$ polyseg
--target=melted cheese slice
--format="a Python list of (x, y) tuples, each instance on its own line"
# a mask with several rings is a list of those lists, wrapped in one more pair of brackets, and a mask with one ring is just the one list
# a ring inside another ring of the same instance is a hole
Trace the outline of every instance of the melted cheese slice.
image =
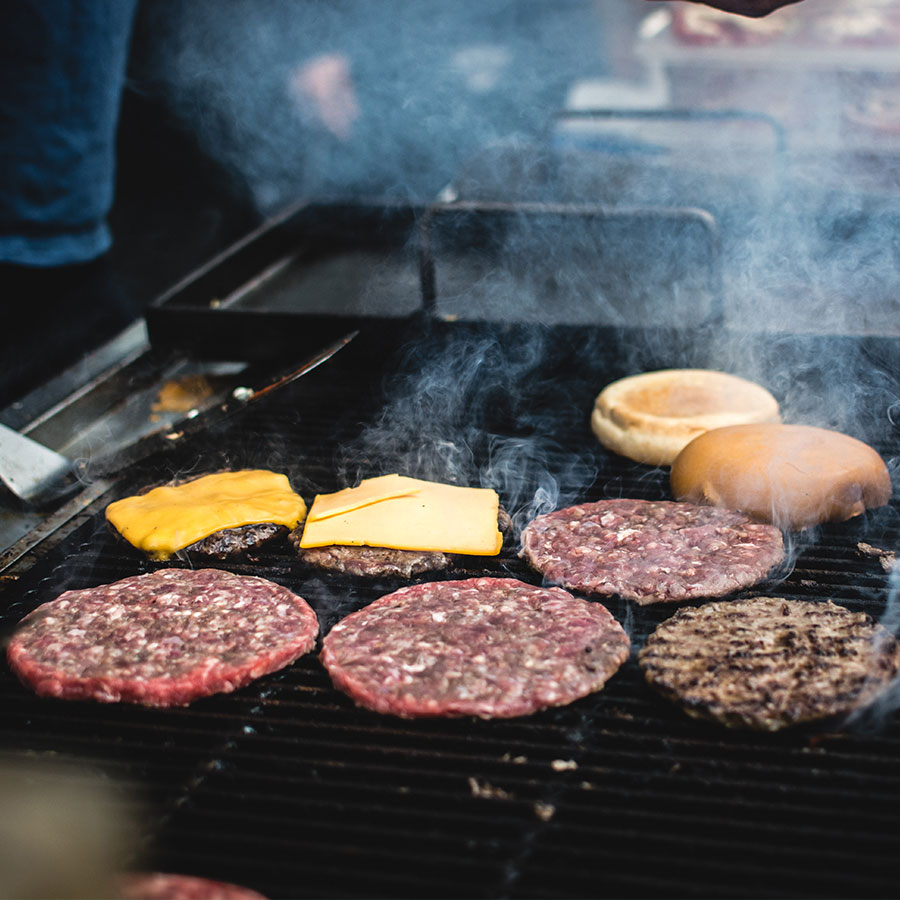
[(396, 475), (365, 480), (357, 487), (326, 495), (316, 495), (300, 543), (301, 548), (337, 545), (362, 545), (405, 550), (436, 551), (473, 555), (498, 555), (502, 545), (502, 535), (498, 528), (499, 497), (492, 489), (461, 487), (413, 479)]
[(252, 524), (273, 523), (293, 528), (303, 520), (307, 509), (303, 499), (293, 491), (286, 475), (263, 470), (243, 470), (206, 475), (181, 485), (156, 487), (145, 494), (125, 498), (109, 505), (106, 510), (106, 518), (129, 542), (155, 559), (166, 559), (174, 553), (218, 531)]

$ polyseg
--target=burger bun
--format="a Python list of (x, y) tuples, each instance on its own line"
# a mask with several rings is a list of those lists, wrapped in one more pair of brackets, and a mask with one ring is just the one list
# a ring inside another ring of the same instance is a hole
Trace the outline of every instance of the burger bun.
[(842, 433), (812, 426), (775, 424), (749, 424), (710, 430), (691, 441), (674, 460), (670, 474), (672, 492), (676, 499), (735, 509), (786, 530), (798, 531), (826, 522), (840, 522), (886, 504), (892, 495), (891, 479), (884, 461), (877, 451), (866, 443)]
[(666, 369), (626, 377), (607, 385), (596, 398), (591, 418), (592, 430), (603, 445), (614, 452), (639, 462), (660, 466), (669, 466), (681, 450), (693, 439), (708, 430), (736, 424), (763, 422), (780, 422), (778, 402), (771, 393), (760, 385), (735, 375), (707, 369)]

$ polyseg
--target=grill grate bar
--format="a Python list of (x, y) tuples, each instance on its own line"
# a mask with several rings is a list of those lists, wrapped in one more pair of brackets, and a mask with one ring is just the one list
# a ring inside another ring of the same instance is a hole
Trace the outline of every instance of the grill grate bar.
[[(401, 807), (395, 810), (352, 806), (341, 825), (322, 826), (316, 817), (329, 810), (326, 801), (310, 802), (298, 810), (316, 827), (297, 831), (297, 810), (290, 815), (245, 813), (234, 809), (234, 795), (192, 814), (190, 826), (176, 827), (179, 838), (212, 843), (211, 831), (218, 830), (217, 842), (231, 840), (240, 845), (234, 850), (252, 855), (276, 852), (278, 843), (287, 848), (342, 843), (348, 847), (369, 847), (372, 852), (427, 867), (447, 859), (446, 843), (465, 845), (470, 838), (485, 830), (484, 815), (473, 809), (469, 816), (450, 811), (437, 828), (428, 817)], [(568, 830), (586, 844), (594, 843), (600, 855), (609, 842), (653, 839), (659, 848), (659, 861), (670, 863), (684, 857), (684, 844), (701, 844), (706, 850), (734, 850), (738, 844), (748, 860), (765, 858), (765, 866), (777, 859), (797, 860), (797, 868), (812, 866), (841, 872), (852, 858), (876, 868), (895, 845), (891, 834), (866, 832), (859, 838), (848, 838), (845, 849), (835, 848), (828, 839), (830, 830), (816, 827), (765, 825), (751, 830), (732, 819), (657, 814), (655, 810), (634, 810), (628, 816), (620, 809), (594, 809), (591, 814), (608, 824), (590, 825), (576, 821), (567, 808), (556, 815), (566, 818)], [(544, 841), (548, 846), (565, 845), (565, 838), (554, 837), (554, 829), (532, 814), (529, 802), (502, 801), (510, 811), (526, 811), (531, 818), (491, 810), (493, 844), (499, 851), (513, 849), (522, 827), (547, 829)], [(376, 816), (376, 821), (357, 824), (349, 814), (358, 813)], [(747, 872), (759, 867), (745, 862)], [(218, 821), (219, 829), (208, 827)], [(502, 802), (490, 801), (495, 808)], [(405, 827), (393, 824), (403, 820)]]
[(311, 861), (293, 854), (286, 860), (281, 860), (275, 872), (256, 857), (240, 852), (239, 848), (226, 860), (217, 853), (195, 848), (188, 852), (182, 847), (166, 848), (166, 858), (172, 870), (206, 872), (208, 877), (221, 879), (223, 872), (236, 871), (244, 877), (243, 884), (255, 885), (269, 897), (306, 897), (315, 898), (364, 896), (373, 898), (386, 897), (418, 898), (435, 895), (435, 885), (439, 885), (439, 895), (450, 897), (494, 897), (500, 880), (499, 865), (477, 867), (457, 858), (451, 861), (446, 870), (406, 871), (396, 866), (387, 872), (381, 872), (382, 858), (328, 845), (312, 845), (310, 851)]
[[(648, 818), (643, 826), (648, 834), (685, 822), (716, 828), (728, 826), (754, 833), (789, 830), (824, 835), (830, 830), (817, 824), (826, 815), (831, 823), (841, 818), (856, 833), (871, 841), (880, 835), (889, 841), (900, 817), (895, 810), (896, 783), (874, 784), (864, 791), (804, 785), (796, 787), (796, 796), (788, 803), (784, 798), (784, 781), (774, 787), (764, 779), (680, 775), (648, 777), (610, 765), (601, 772), (582, 771), (570, 778), (554, 773), (552, 779), (478, 770), (478, 778), (464, 771), (419, 775), (374, 765), (352, 767), (352, 777), (339, 765), (320, 760), (304, 760), (305, 774), (270, 776), (253, 770), (242, 757), (234, 757), (235, 765), (222, 771), (222, 785), (208, 784), (203, 789), (203, 803), (228, 807), (233, 801), (232, 788), (238, 785), (245, 805), (240, 815), (249, 815), (254, 800), (275, 821), (279, 811), (327, 803), (336, 795), (341, 797), (345, 811), (356, 810), (366, 822), (370, 813), (404, 813), (420, 819), (439, 819), (444, 827), (454, 820), (470, 818), (448, 807), (437, 811), (432, 802), (467, 803), (474, 797), (512, 808), (541, 796), (541, 792), (566, 793), (565, 812), (572, 819), (615, 807), (620, 822)], [(302, 791), (297, 798), (281, 797), (273, 801), (279, 786)], [(748, 822), (747, 815), (772, 812), (772, 822)], [(472, 780), (486, 782), (503, 793), (473, 790)], [(856, 797), (868, 803), (865, 813), (855, 811), (847, 805)], [(753, 797), (741, 796), (742, 789), (752, 789)], [(242, 763), (240, 776), (234, 773), (237, 762)], [(654, 811), (650, 814), (640, 807), (643, 802)], [(722, 796), (731, 797), (723, 810)]]
[[(457, 756), (439, 759), (383, 748), (361, 746), (354, 757), (341, 747), (341, 756), (328, 755), (328, 745), (299, 750), (293, 757), (277, 750), (270, 740), (261, 741), (254, 737), (251, 751), (239, 746), (229, 755), (250, 778), (274, 786), (275, 782), (308, 784), (307, 768), (334, 778), (353, 779), (362, 782), (376, 778), (388, 785), (399, 779), (405, 786), (414, 783), (432, 789), (441, 782), (452, 792), (473, 776), (504, 779), (503, 785), (583, 783), (607, 790), (610, 780), (627, 785), (627, 791), (644, 794), (650, 785), (657, 796), (678, 799), (689, 793), (715, 797), (717, 792), (726, 788), (743, 804), (752, 802), (738, 795), (742, 788), (751, 788), (755, 794), (778, 806), (784, 785), (788, 782), (805, 803), (840, 809), (852, 795), (877, 806), (881, 797), (891, 797), (900, 791), (897, 775), (879, 773), (865, 778), (857, 771), (818, 769), (805, 773), (802, 768), (718, 760), (705, 765), (670, 754), (612, 751), (593, 761), (597, 754), (590, 751), (564, 756), (515, 763), (515, 758)], [(568, 763), (571, 759), (576, 765), (570, 768), (553, 763)]]
[[(778, 870), (785, 878), (800, 878), (811, 867), (825, 877), (836, 876), (850, 884), (871, 884), (864, 874), (847, 878), (847, 862), (876, 868), (893, 846), (888, 831), (879, 843), (866, 834), (864, 843), (851, 841), (847, 850), (836, 853), (822, 842), (828, 831), (809, 827), (776, 827), (750, 828), (740, 819), (736, 830), (728, 820), (674, 815), (667, 817), (652, 811), (635, 810), (634, 799), (630, 811), (601, 808), (590, 812), (607, 825), (589, 827), (573, 821), (566, 807), (558, 816), (566, 816), (567, 836), (555, 839), (553, 828), (538, 821), (527, 826), (541, 834), (542, 851), (551, 853), (558, 863), (571, 853), (573, 869), (585, 864), (569, 844), (595, 847), (588, 871), (603, 872), (615, 859), (638, 866), (645, 853), (632, 849), (652, 840), (656, 867), (674, 873), (691, 854), (710, 856), (740, 854), (742, 862), (729, 867), (752, 879)], [(354, 859), (367, 852), (376, 856), (368, 862), (370, 875), (387, 864), (390, 879), (398, 863), (407, 871), (447, 864), (448, 856), (433, 852), (434, 841), (445, 848), (467, 843), (485, 827), (479, 815), (472, 821), (456, 822), (451, 814), (441, 819), (439, 831), (423, 841), (421, 831), (429, 826), (414, 811), (399, 809), (395, 815), (413, 829), (392, 827), (389, 815), (381, 808), (346, 809), (346, 820), (331, 833), (319, 824), (329, 805), (312, 803), (281, 820), (278, 815), (255, 818), (237, 814), (230, 817), (220, 805), (193, 819), (193, 829), (174, 831), (178, 841), (195, 845), (209, 835), (214, 823), (220, 823), (216, 842), (226, 854), (246, 854), (254, 860), (281, 849), (295, 858), (300, 851), (315, 853), (338, 846)], [(491, 849), (501, 860), (519, 836), (503, 830), (517, 826), (494, 809), (490, 815), (491, 831), (499, 837), (492, 840)], [(313, 835), (301, 834), (289, 827), (299, 819), (316, 823)], [(225, 792), (220, 799), (223, 807), (233, 806), (234, 795)], [(356, 825), (357, 815), (374, 821), (374, 825)], [(459, 827), (456, 838), (445, 832), (456, 823)], [(233, 848), (226, 836), (230, 827), (235, 834)], [(773, 842), (784, 846), (781, 852), (772, 853)], [(717, 835), (735, 833), (729, 840)]]
[[(828, 870), (810, 878), (809, 870), (762, 860), (756, 865), (748, 864), (739, 844), (696, 848), (689, 854), (676, 855), (666, 860), (664, 865), (647, 867), (647, 856), (617, 844), (613, 850), (603, 850), (595, 868), (578, 870), (577, 858), (566, 852), (566, 847), (554, 847), (553, 852), (537, 861), (530, 859), (518, 877), (515, 889), (507, 896), (520, 897), (594, 897), (599, 887), (605, 896), (737, 897), (742, 898), (771, 897), (890, 897), (883, 887), (892, 874), (882, 868), (866, 871), (857, 868)], [(631, 840), (638, 846), (641, 842), (641, 835), (630, 835)], [(721, 862), (721, 858), (733, 858), (736, 862)]]

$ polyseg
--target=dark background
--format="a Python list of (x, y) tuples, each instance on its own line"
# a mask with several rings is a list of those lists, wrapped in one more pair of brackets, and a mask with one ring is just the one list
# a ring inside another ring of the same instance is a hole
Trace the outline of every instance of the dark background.
[[(115, 201), (109, 219), (114, 241), (112, 251), (95, 263), (47, 271), (3, 266), (2, 278), (16, 306), (20, 324), (3, 343), (5, 377), (0, 388), (0, 407), (5, 407), (136, 320), (155, 297), (276, 212), (301, 198), (379, 198), (428, 203), (482, 147), (504, 140), (536, 141), (576, 78), (603, 73), (622, 51), (623, 38), (646, 8), (642, 1), (599, 5), (589, 0), (460, 2), (328, 2), (157, 0), (138, 6), (119, 129)], [(348, 59), (360, 110), (351, 141), (341, 141), (293, 111), (285, 87), (291, 68), (320, 53), (341, 53)], [(472, 67), (488, 72), (490, 87), (472, 87)]]

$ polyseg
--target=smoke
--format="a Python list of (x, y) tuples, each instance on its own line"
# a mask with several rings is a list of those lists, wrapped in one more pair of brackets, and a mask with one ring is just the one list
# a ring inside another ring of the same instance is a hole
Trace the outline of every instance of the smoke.
[(554, 435), (571, 433), (573, 417), (586, 418), (578, 400), (548, 404), (540, 398), (548, 385), (546, 365), (551, 348), (542, 332), (523, 333), (521, 341), (509, 340), (460, 325), (449, 342), (437, 335), (408, 348), (399, 368), (386, 385), (387, 401), (375, 420), (362, 430), (357, 440), (344, 446), (338, 468), (340, 480), (351, 485), (364, 477), (392, 471), (429, 480), (496, 489), (517, 531), (536, 514), (569, 504), (597, 475), (593, 441), (576, 450), (560, 445)]
[(552, 109), (563, 102), (565, 86), (579, 72), (594, 72), (603, 64), (597, 14), (591, 2), (541, 3), (504, 0), (467, 0), (457, 3), (347, 0), (339, 3), (295, 3), (290, 0), (163, 0), (144, 5), (136, 31), (132, 87), (158, 98), (193, 132), (207, 152), (247, 184), (264, 213), (301, 196), (379, 196), (383, 198), (429, 200), (459, 171), (462, 161), (476, 149), (512, 134), (537, 134)]
[[(651, 12), (642, 0), (597, 3), (473, 2), (291, 3), (284, 0), (161, 2), (145, 5), (137, 88), (162, 96), (211, 154), (249, 185), (263, 212), (302, 195), (431, 201), (450, 183), (444, 197), (464, 201), (543, 201), (598, 205), (617, 214), (606, 218), (519, 214), (499, 219), (466, 244), (469, 221), (447, 222), (435, 236), (439, 316), (499, 326), (565, 324), (621, 328), (615, 353), (622, 375), (657, 367), (698, 366), (733, 372), (764, 384), (780, 399), (784, 421), (832, 428), (880, 445), (894, 444), (889, 412), (900, 396), (898, 360), (874, 357), (860, 336), (896, 335), (900, 318), (900, 226), (893, 202), (900, 180), (879, 121), (859, 118), (890, 85), (873, 76), (827, 65), (849, 49), (829, 44), (819, 19), (841, 8), (840, 0), (816, 0), (777, 13), (818, 41), (815, 66), (804, 67), (789, 44), (771, 50), (762, 65), (757, 50), (723, 55), (727, 65), (693, 63), (690, 47), (667, 59), (668, 39), (637, 39), (624, 70), (665, 75), (671, 108), (692, 109), (693, 116), (552, 117), (577, 81), (579, 103), (636, 95), (606, 76), (622, 61), (621, 41), (611, 56), (602, 30)], [(424, 478), (497, 487), (517, 521), (572, 499), (571, 485), (588, 485), (598, 476), (594, 454), (559, 446), (553, 438), (577, 414), (586, 422), (589, 368), (578, 355), (600, 351), (580, 342), (556, 373), (576, 382), (570, 407), (547, 410), (539, 387), (549, 352), (542, 336), (511, 347), (477, 333), (464, 346), (425, 342), (411, 351), (391, 384), (385, 411), (345, 453), (340, 474), (346, 484), (391, 468)]]
[[(145, 6), (137, 31), (132, 83), (139, 90), (160, 97), (212, 156), (248, 185), (263, 213), (302, 196), (430, 202), (452, 181), (450, 196), (462, 200), (539, 200), (599, 204), (622, 212), (645, 205), (669, 211), (662, 220), (518, 222), (505, 241), (477, 259), (442, 261), (441, 314), (481, 319), (700, 328), (722, 300), (721, 327), (679, 351), (654, 344), (628, 348), (635, 372), (654, 359), (727, 369), (788, 388), (788, 413), (836, 426), (834, 412), (857, 404), (837, 401), (841, 386), (869, 387), (856, 359), (830, 358), (813, 373), (808, 364), (793, 392), (793, 372), (751, 341), (756, 336), (880, 333), (895, 328), (900, 309), (895, 276), (900, 260), (900, 228), (887, 200), (900, 178), (883, 154), (884, 137), (852, 117), (884, 83), (861, 74), (835, 74), (825, 65), (834, 47), (822, 46), (814, 68), (792, 65), (787, 76), (776, 64), (793, 49), (772, 50), (767, 65), (746, 66), (739, 51), (720, 69), (692, 63), (690, 48), (668, 63), (666, 42), (636, 37), (639, 19), (664, 10), (639, 0), (552, 3), (499, 0), (317, 3), (161, 0)], [(641, 66), (668, 79), (670, 106), (694, 110), (689, 116), (553, 120), (564, 103), (624, 105), (639, 85), (632, 73)], [(780, 11), (771, 18), (822, 42), (828, 16), (842, 11), (839, 0), (821, 0)], [(816, 379), (823, 390), (818, 411), (803, 396), (803, 378)], [(710, 213), (712, 226), (700, 218), (673, 216), (673, 209), (700, 209)], [(853, 426), (851, 410), (839, 426)]]
[[(848, 717), (848, 726), (861, 733), (877, 733), (883, 729), (888, 719), (895, 714), (900, 706), (900, 675), (893, 680), (888, 688), (869, 705)], [(885, 559), (893, 563), (889, 569), (884, 608), (878, 620), (885, 630), (885, 635), (875, 640), (884, 644), (886, 652), (891, 653), (888, 643), (892, 637), (900, 634), (900, 568), (896, 561), (896, 548), (892, 547), (885, 555)], [(896, 520), (893, 524), (896, 529)]]
[[(247, 184), (264, 213), (299, 197), (372, 197), (429, 202), (452, 180), (457, 199), (548, 200), (603, 204), (622, 209), (637, 205), (701, 208), (711, 213), (721, 234), (721, 257), (706, 251), (698, 222), (635, 229), (556, 229), (566, 242), (531, 236), (552, 277), (533, 279), (528, 267), (512, 266), (517, 315), (546, 316), (549, 310), (603, 324), (696, 324), (703, 320), (717, 287), (701, 277), (710, 261), (721, 269), (725, 332), (706, 344), (715, 362), (729, 369), (748, 366), (741, 351), (742, 334), (857, 334), (892, 326), (899, 308), (895, 286), (900, 230), (884, 200), (900, 177), (881, 154), (885, 137), (852, 116), (886, 85), (861, 75), (835, 74), (825, 65), (834, 47), (821, 46), (816, 66), (778, 69), (778, 60), (792, 57), (792, 45), (772, 51), (766, 65), (747, 65), (739, 51), (720, 69), (692, 63), (689, 47), (671, 64), (665, 47), (625, 29), (660, 7), (635, 0), (554, 3), (499, 0), (316, 3), (160, 0), (142, 9), (131, 78), (136, 89), (161, 98), (211, 155)], [(693, 109), (693, 117), (553, 121), (570, 90), (573, 104), (625, 105), (641, 82), (609, 79), (617, 70), (631, 74), (639, 64), (668, 78), (671, 107)], [(770, 18), (821, 42), (827, 16), (840, 12), (841, 2), (821, 0), (780, 11)], [(479, 304), (479, 314), (505, 321), (506, 307), (484, 308), (484, 295), (499, 296), (488, 283), (482, 291), (445, 292), (445, 303)]]

